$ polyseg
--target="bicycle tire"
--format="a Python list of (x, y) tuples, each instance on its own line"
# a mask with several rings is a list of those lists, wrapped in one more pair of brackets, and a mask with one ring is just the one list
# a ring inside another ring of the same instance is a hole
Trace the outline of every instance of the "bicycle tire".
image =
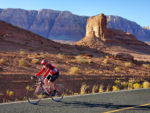
[(65, 93), (65, 89), (63, 84), (55, 84), (56, 89), (56, 93), (55, 96), (53, 96), (51, 97), (53, 101), (58, 102), (60, 102), (63, 98)]
[[(29, 103), (31, 103), (31, 104), (38, 104), (42, 98), (43, 96), (43, 89), (39, 85), (36, 84), (36, 85), (31, 85), (27, 91), (26, 96)], [(39, 88), (38, 90), (37, 88)], [(39, 86), (39, 87), (38, 86)]]

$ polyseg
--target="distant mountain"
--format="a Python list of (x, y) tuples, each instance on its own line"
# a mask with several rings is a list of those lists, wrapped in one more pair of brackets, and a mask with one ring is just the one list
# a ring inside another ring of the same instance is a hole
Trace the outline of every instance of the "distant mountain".
[(150, 30), (150, 26), (143, 26), (144, 29)]
[(142, 27), (136, 23), (132, 21), (128, 20), (118, 16), (107, 16), (107, 20), (108, 22), (107, 27), (110, 28), (123, 30), (124, 32), (128, 32), (136, 36), (138, 40), (145, 41), (150, 41), (150, 30), (146, 29)]
[[(34, 10), (30, 10), (16, 9), (8, 8), (10, 9), (0, 9), (0, 20), (2, 20), (24, 29), (29, 30), (44, 37), (49, 38), (53, 40), (75, 41), (79, 41), (81, 39), (85, 36), (86, 23), (88, 18), (90, 17), (86, 16), (81, 16), (75, 15), (70, 12), (66, 11), (60, 11), (44, 9), (38, 11)], [(143, 28), (139, 25), (134, 22), (128, 20), (118, 16), (107, 16), (107, 19), (108, 23), (107, 27), (116, 29), (120, 29), (124, 31), (125, 32), (129, 32), (133, 34), (137, 37), (137, 39), (144, 41), (150, 41), (150, 30)]]
[(7, 21), (5, 22), (10, 23), (14, 25), (31, 31), (44, 37), (57, 40), (70, 40), (77, 41), (81, 39), (84, 35), (85, 31), (85, 27), (86, 23), (88, 17), (80, 16), (75, 15), (70, 12), (66, 11), (61, 11), (47, 10), (45, 9), (37, 11), (33, 10), (14, 9), (0, 9), (0, 20)]

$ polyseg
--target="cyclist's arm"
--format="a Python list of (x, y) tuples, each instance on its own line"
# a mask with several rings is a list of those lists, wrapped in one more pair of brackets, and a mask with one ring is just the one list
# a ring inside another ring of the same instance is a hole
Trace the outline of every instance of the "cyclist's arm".
[(37, 76), (40, 76), (45, 70), (45, 68), (41, 68), (43, 69), (35, 75)]
[(50, 71), (50, 69), (47, 69), (46, 73), (42, 76), (46, 77)]

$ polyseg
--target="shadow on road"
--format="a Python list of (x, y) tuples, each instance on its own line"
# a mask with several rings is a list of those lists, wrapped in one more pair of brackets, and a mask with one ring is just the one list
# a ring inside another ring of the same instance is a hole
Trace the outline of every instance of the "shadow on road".
[(66, 106), (71, 106), (80, 108), (79, 107), (95, 108), (97, 107), (108, 108), (121, 109), (131, 107), (135, 107), (131, 110), (150, 110), (150, 106), (144, 106), (130, 105), (116, 105), (112, 103), (99, 103), (85, 102), (78, 101), (75, 101), (71, 102), (60, 102), (62, 103)]
[(116, 105), (112, 103), (105, 103), (101, 102), (97, 103), (91, 102), (75, 101), (70, 102), (64, 101), (61, 102), (55, 102), (52, 104), (48, 102), (49, 103), (41, 103), (37, 104), (40, 106), (47, 107), (65, 107), (80, 108), (99, 108), (97, 107), (104, 108), (109, 108), (118, 109), (122, 109), (130, 107), (135, 107), (131, 109), (134, 110), (150, 110), (150, 106), (144, 106), (130, 105)]

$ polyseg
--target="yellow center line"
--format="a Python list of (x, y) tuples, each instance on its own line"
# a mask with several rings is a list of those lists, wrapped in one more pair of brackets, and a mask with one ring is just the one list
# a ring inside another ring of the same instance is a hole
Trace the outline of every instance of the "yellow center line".
[(150, 103), (146, 103), (148, 104), (145, 104), (133, 107), (129, 107), (121, 109), (113, 110), (105, 112), (102, 113), (112, 113), (122, 111), (135, 108), (142, 106), (146, 106), (150, 105)]

